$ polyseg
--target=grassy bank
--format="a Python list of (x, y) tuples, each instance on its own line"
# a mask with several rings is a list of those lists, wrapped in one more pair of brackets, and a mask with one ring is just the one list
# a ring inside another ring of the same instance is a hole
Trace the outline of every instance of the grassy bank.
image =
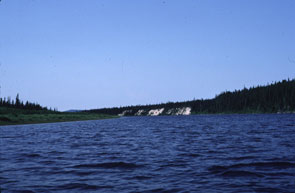
[(117, 116), (106, 115), (94, 113), (88, 113), (84, 112), (72, 113), (59, 112), (49, 111), (30, 111), (21, 109), (9, 108), (0, 108), (0, 125), (6, 125), (27, 124), (41, 123), (62, 122), (74, 121), (91, 120), (95, 120), (111, 118), (115, 118)]

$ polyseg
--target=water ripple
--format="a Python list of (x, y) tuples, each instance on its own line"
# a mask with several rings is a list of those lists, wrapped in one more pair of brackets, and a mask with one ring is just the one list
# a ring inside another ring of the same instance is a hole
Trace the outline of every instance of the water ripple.
[(250, 192), (294, 192), (295, 166), (295, 114), (285, 114), (283, 115), (205, 115), (183, 116), (137, 117), (125, 117), (117, 119), (62, 123), (9, 126), (1, 126), (0, 167), (0, 182), (1, 192), (124, 192)]

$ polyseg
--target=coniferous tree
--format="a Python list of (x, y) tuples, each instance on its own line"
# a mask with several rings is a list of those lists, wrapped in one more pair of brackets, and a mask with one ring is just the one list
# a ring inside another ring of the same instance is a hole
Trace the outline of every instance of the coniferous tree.
[(15, 101), (15, 105), (16, 107), (20, 107), (21, 101), (20, 103), (19, 94), (17, 94)]
[(20, 109), (33, 110), (48, 110), (47, 107), (43, 107), (37, 103), (32, 103), (28, 101), (27, 100), (25, 104), (24, 102), (20, 100), (19, 95), (18, 93), (14, 101), (13, 99), (12, 101), (10, 97), (7, 97), (7, 100), (4, 96), (4, 98), (0, 98), (0, 107), (16, 108)]

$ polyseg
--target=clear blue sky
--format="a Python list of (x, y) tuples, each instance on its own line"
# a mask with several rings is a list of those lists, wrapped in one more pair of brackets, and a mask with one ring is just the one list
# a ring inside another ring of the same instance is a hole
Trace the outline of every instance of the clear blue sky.
[(56, 107), (60, 110), (83, 109), (189, 100), (195, 98), (211, 98), (223, 91), (258, 85), (295, 77), (295, 0), (179, 0), (32, 0), (1, 0), (0, 5), (0, 73), (1, 97), (14, 96), (19, 93), (21, 99), (36, 102), (49, 107)]

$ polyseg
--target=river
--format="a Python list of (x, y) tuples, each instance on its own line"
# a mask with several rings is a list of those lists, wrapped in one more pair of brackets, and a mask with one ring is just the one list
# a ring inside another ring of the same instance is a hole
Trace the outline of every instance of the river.
[(135, 117), (126, 117), (104, 120), (10, 126), (1, 126), (0, 179), (1, 192), (124, 192), (295, 192), (295, 114), (266, 114), (264, 115), (201, 115), (179, 116)]

